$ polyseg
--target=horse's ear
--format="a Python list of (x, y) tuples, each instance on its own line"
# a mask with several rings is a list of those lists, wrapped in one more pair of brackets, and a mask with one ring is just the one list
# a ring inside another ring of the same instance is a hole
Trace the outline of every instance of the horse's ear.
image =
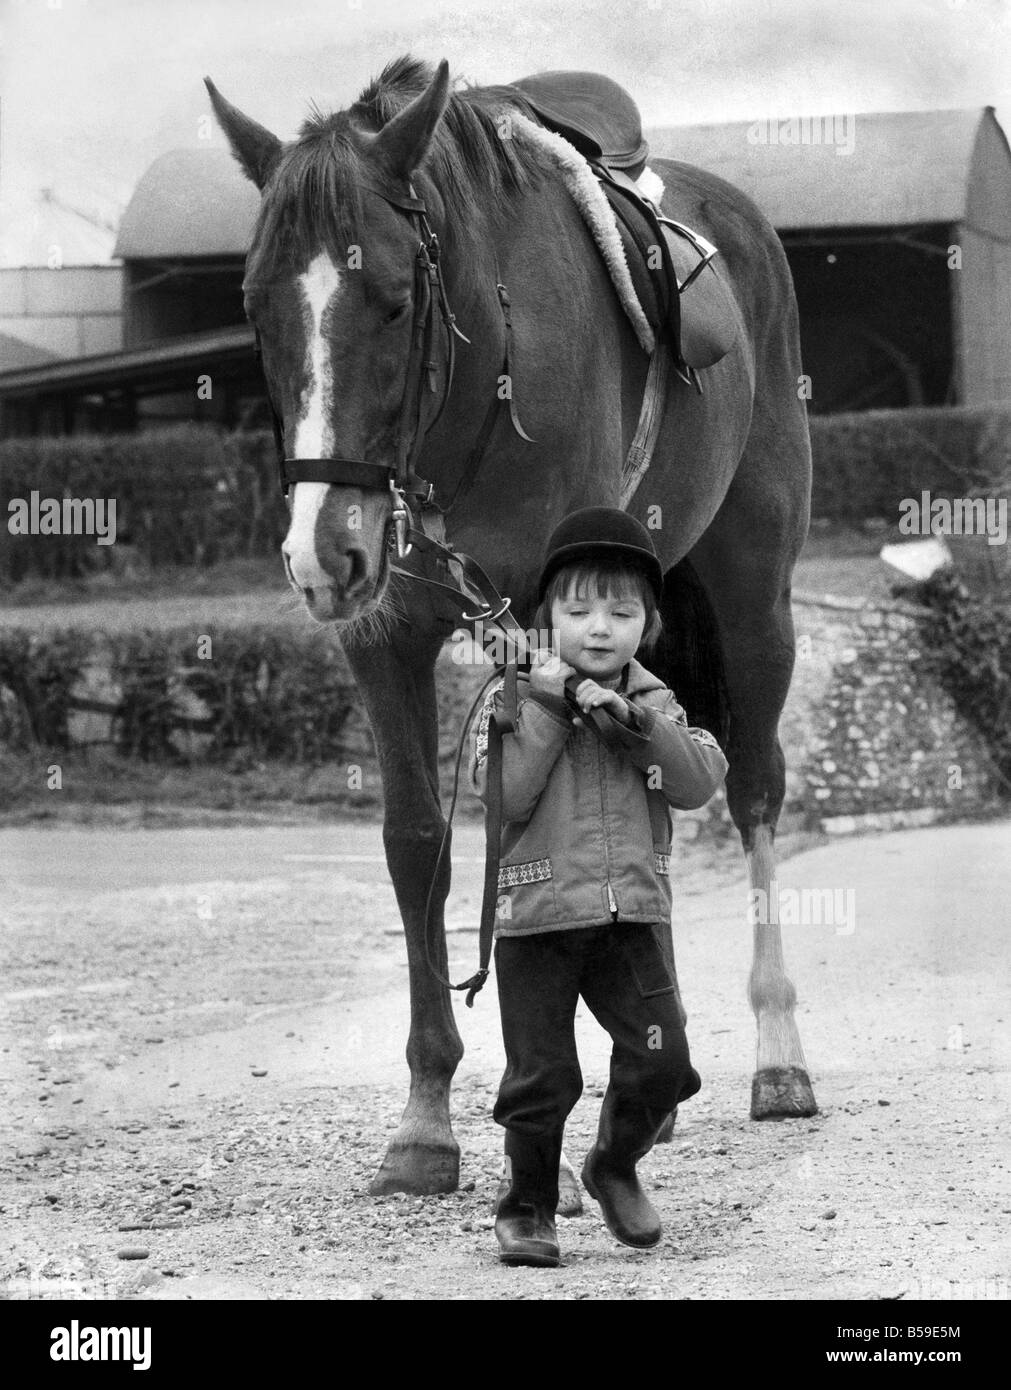
[(267, 130), (246, 116), (224, 98), (209, 78), (204, 78), (216, 117), (230, 143), (233, 154), (247, 176), (260, 190), (264, 187), (271, 168), (282, 146), (282, 142)]
[(430, 85), (399, 112), (376, 135), (371, 144), (370, 154), (393, 176), (406, 180), (422, 164), (434, 132), (449, 100), (450, 79), (448, 62), (443, 58)]

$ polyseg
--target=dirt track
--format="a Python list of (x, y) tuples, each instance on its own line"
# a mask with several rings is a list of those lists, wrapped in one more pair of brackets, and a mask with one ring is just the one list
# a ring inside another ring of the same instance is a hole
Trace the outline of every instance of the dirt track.
[[(1008, 1295), (1011, 1200), (1007, 1131), (1011, 1042), (1006, 904), (1011, 896), (1011, 822), (912, 831), (824, 844), (783, 864), (782, 886), (856, 889), (855, 930), (799, 925), (784, 929), (788, 962), (800, 994), (798, 1017), (822, 1114), (810, 1122), (757, 1125), (746, 1119), (754, 1033), (743, 990), (750, 950), (742, 868), (736, 855), (687, 849), (675, 891), (678, 962), (702, 1093), (682, 1110), (674, 1144), (657, 1148), (642, 1165), (666, 1224), (660, 1250), (642, 1255), (614, 1244), (591, 1202), (584, 1218), (561, 1224), (564, 1267), (556, 1271), (508, 1270), (498, 1264), (489, 1211), (498, 1173), (500, 1134), (488, 1116), (502, 1062), (493, 989), (457, 1015), (467, 1050), (455, 1087), (454, 1128), (463, 1150), (461, 1192), (443, 1197), (372, 1200), (365, 1190), (406, 1097), (406, 966), (377, 826), (142, 831), (45, 829), (0, 831), (5, 974), (0, 1063), (8, 1120), (0, 1164), (1, 1290), (11, 1297), (280, 1298), (879, 1298)], [(459, 832), (450, 943), (458, 978), (474, 967), (481, 831)], [(590, 1142), (606, 1072), (607, 1040), (588, 1015), (579, 1022), (586, 1091), (570, 1122), (566, 1148), (577, 1161)], [(293, 854), (339, 854), (337, 862), (285, 858)], [(146, 1258), (118, 1258), (130, 1246), (148, 1251)]]

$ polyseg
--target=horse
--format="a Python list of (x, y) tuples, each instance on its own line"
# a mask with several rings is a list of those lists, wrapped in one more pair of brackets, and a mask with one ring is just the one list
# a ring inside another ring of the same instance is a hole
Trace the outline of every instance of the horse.
[[(288, 144), (238, 110), (206, 79), (214, 111), (240, 167), (262, 196), (244, 272), (244, 308), (256, 331), (283, 456), (291, 523), (281, 549), (287, 577), (316, 622), (335, 624), (374, 733), (384, 792), (383, 846), (405, 932), (410, 982), (409, 1095), (371, 1186), (372, 1194), (447, 1192), (458, 1186), (460, 1152), (450, 1124), (450, 1086), (463, 1051), (448, 988), (443, 909), (450, 881), (439, 787), (435, 661), (445, 641), (476, 617), (431, 580), (447, 572), (430, 555), (403, 545), (405, 521), (421, 501), (450, 546), (475, 555), (525, 627), (534, 611), (536, 574), (547, 537), (561, 518), (580, 506), (618, 506), (621, 466), (636, 427), (648, 362), (572, 197), (539, 151), (508, 134), (509, 87), (453, 84), (445, 59), (436, 68), (405, 54), (385, 66), (345, 111), (311, 113)], [(735, 347), (704, 374), (704, 389), (678, 376), (667, 398), (653, 461), (628, 509), (650, 525), (666, 576), (661, 609), (666, 635), (648, 664), (677, 693), (690, 721), (716, 734), (729, 759), (727, 802), (746, 857), (751, 887), (768, 895), (775, 871), (774, 836), (785, 788), (785, 761), (776, 730), (795, 664), (790, 575), (808, 530), (811, 464), (794, 292), (784, 251), (774, 229), (746, 196), (719, 178), (683, 163), (656, 159), (651, 166), (665, 184), (662, 211), (715, 243), (740, 321)], [(756, 1119), (811, 1116), (817, 1109), (794, 1015), (796, 991), (786, 974), (779, 925), (754, 922), (748, 994), (758, 1027), (750, 1113)], [(423, 321), (419, 296), (439, 297), (442, 313)]]

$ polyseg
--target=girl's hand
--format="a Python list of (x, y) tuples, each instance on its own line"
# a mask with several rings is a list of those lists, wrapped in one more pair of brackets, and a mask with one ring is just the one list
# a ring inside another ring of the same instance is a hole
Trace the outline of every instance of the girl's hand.
[(549, 650), (541, 649), (533, 654), (530, 675), (530, 685), (533, 690), (543, 694), (563, 697), (565, 692), (565, 683), (568, 678), (576, 673), (573, 667), (564, 662)]
[(575, 690), (575, 698), (582, 711), (587, 712), (591, 709), (601, 707), (606, 708), (621, 724), (628, 725), (630, 721), (627, 703), (616, 691), (601, 686), (590, 679), (584, 679)]

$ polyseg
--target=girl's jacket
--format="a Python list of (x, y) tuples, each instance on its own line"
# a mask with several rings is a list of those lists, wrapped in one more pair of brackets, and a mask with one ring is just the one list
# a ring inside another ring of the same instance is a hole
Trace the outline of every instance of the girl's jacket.
[[(619, 690), (633, 711), (634, 725), (627, 728), (612, 718), (617, 747), (606, 747), (588, 726), (574, 727), (563, 698), (531, 692), (527, 676), (519, 675), (516, 732), (505, 734), (502, 747), (502, 834), (495, 936), (532, 934), (626, 921), (662, 922), (670, 919), (672, 900), (669, 876), (671, 821), (669, 808), (690, 809), (704, 805), (723, 782), (728, 764), (715, 739), (705, 729), (688, 727), (685, 714), (672, 692), (634, 659)], [(492, 710), (501, 704), (501, 681), (487, 696), (475, 738), (472, 782), (478, 795), (485, 801), (488, 726)]]

